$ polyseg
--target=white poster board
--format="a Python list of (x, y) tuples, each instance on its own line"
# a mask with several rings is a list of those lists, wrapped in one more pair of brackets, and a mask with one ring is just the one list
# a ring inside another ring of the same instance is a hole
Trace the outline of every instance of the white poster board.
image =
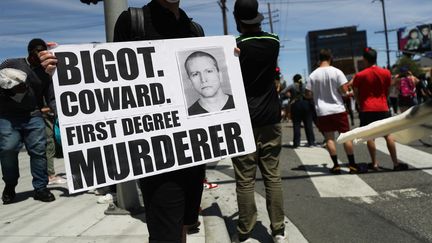
[[(58, 59), (57, 69), (53, 78), (69, 192), (73, 193), (154, 175), (219, 160), (223, 158), (247, 154), (256, 151), (238, 57), (233, 53), (236, 46), (234, 37), (230, 36), (209, 37), (165, 40), (75, 45), (61, 45), (53, 50)], [(216, 111), (191, 115), (187, 109), (201, 97), (208, 98), (212, 95), (211, 89), (220, 90), (227, 99), (225, 106)], [(198, 51), (194, 56), (201, 56), (198, 63), (198, 71), (186, 70), (185, 61), (191, 54)], [(202, 84), (192, 85), (192, 78), (200, 78)], [(205, 67), (209, 62), (211, 66), (217, 66), (216, 75), (214, 69)], [(202, 57), (209, 54), (214, 58)], [(219, 82), (214, 81), (214, 77), (218, 77)], [(213, 83), (212, 87), (204, 83)], [(212, 80), (206, 76), (213, 76)]]

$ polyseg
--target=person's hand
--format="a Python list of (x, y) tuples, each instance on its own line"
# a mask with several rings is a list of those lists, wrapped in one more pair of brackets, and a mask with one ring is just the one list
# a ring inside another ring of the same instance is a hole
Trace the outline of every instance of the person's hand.
[(235, 56), (239, 56), (240, 54), (240, 50), (237, 46), (236, 48), (235, 46), (234, 51)]
[(48, 51), (57, 46), (57, 43), (53, 42), (48, 42), (47, 45), (49, 50), (40, 51), (38, 55), (41, 63), (41, 66), (44, 68), (45, 72), (52, 76), (56, 68), (57, 60), (57, 59), (54, 54), (50, 51)]
[(42, 109), (41, 107), (41, 112), (46, 114), (47, 113), (51, 112), (51, 109), (48, 107), (43, 107)]

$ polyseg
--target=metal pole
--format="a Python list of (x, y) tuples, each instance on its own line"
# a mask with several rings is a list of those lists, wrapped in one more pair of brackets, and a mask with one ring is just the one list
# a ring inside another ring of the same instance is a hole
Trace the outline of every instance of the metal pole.
[(428, 36), (429, 38), (431, 51), (430, 49), (431, 53), (432, 51), (432, 24), (429, 24), (429, 31), (428, 35), (430, 36)]
[(385, 5), (384, 0), (380, 0), (382, 4), (383, 15), (384, 23), (384, 30), (386, 45), (387, 64), (387, 68), (390, 69), (390, 60), (389, 51), (390, 53), (389, 46), (388, 37), (387, 24), (386, 20)]
[(269, 22), (270, 28), (270, 32), (273, 33), (275, 32), (273, 30), (272, 17), (270, 3), (268, 2), (267, 4), (268, 8)]
[(108, 42), (112, 42), (113, 40), (114, 29), (115, 23), (118, 17), (122, 12), (128, 8), (128, 4), (127, 0), (104, 0), (104, 11), (105, 19), (106, 41)]
[(221, 8), (222, 12), (223, 20), (223, 27), (224, 35), (228, 35), (227, 23), (226, 6), (226, 0), (221, 0), (220, 3)]
[[(117, 204), (118, 208), (116, 208), (111, 204), (105, 212), (107, 214), (129, 214), (129, 212), (140, 208), (140, 203), (138, 195), (138, 190), (137, 186), (136, 181), (130, 181), (122, 183), (116, 185), (117, 197)], [(106, 29), (106, 42), (111, 42), (113, 41), (115, 22), (116, 24), (117, 19), (122, 12), (128, 8), (128, 4), (127, 0), (104, 0), (105, 29)], [(127, 162), (126, 160), (121, 162)]]

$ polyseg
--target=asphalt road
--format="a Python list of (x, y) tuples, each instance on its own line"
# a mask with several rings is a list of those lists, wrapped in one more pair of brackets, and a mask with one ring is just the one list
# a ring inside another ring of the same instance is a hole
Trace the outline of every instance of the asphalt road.
[[(342, 175), (330, 175), (327, 168), (333, 166), (325, 148), (310, 148), (302, 147), (295, 149), (284, 147), (281, 154), (281, 168), (283, 180), (285, 214), (309, 242), (432, 242), (432, 148), (417, 141), (408, 146), (398, 147), (398, 154), (401, 161), (408, 163), (411, 168), (407, 171), (395, 172), (383, 141), (377, 139), (377, 157), (382, 167), (380, 171), (357, 175), (349, 175), (346, 170)], [(371, 161), (365, 144), (356, 144), (355, 149), (355, 158), (358, 163), (367, 163)], [(292, 138), (292, 123), (283, 123), (283, 143), (288, 145)], [(347, 159), (342, 147), (338, 145), (338, 158), (343, 163), (347, 163)], [(265, 197), (265, 191), (262, 181), (258, 180), (256, 189), (258, 193)], [(316, 141), (321, 142), (323, 138), (315, 128)], [(232, 169), (226, 169), (221, 172), (233, 177)], [(305, 139), (304, 134), (302, 130), (302, 138)]]

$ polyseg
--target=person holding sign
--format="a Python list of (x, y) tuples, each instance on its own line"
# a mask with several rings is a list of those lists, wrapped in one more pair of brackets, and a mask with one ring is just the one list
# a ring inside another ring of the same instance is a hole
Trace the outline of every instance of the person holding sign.
[(284, 218), (282, 185), (279, 167), (279, 156), (281, 149), (281, 127), (279, 123), (281, 119), (279, 97), (274, 84), (274, 79), (279, 49), (279, 38), (275, 35), (264, 32), (260, 28), (263, 15), (258, 10), (258, 2), (254, 0), (236, 0), (234, 8), (234, 15), (238, 29), (241, 34), (237, 39), (237, 45), (240, 50), (240, 63), (255, 140), (257, 151), (246, 155), (233, 158), (233, 165), (235, 173), (237, 198), (239, 213), (237, 230), (240, 242), (248, 242), (256, 223), (257, 211), (254, 196), (254, 189), (257, 166), (260, 169), (266, 189), (267, 210), (269, 215), (274, 242), (279, 243), (286, 242)]
[(232, 95), (224, 93), (221, 86), (222, 80), (222, 76), (216, 59), (209, 53), (201, 51), (196, 51), (188, 56), (185, 62), (185, 68), (187, 72), (189, 80), (190, 80), (194, 89), (199, 93), (200, 97), (197, 101), (188, 108), (188, 112), (189, 116), (234, 108), (234, 101)]
[[(197, 223), (199, 210), (203, 188), (203, 183), (205, 175), (205, 165), (199, 165), (197, 166), (165, 173), (144, 178), (139, 181), (142, 193), (145, 209), (145, 213), (149, 236), (149, 242), (165, 242), (173, 243), (186, 242), (186, 234), (189, 225), (193, 225)], [(138, 33), (138, 39), (136, 35), (136, 29), (132, 29), (132, 21), (138, 20), (132, 18), (130, 10), (122, 12), (116, 22), (114, 32), (114, 41), (117, 42), (137, 40), (148, 40), (182, 38), (195, 37), (203, 36), (203, 33), (199, 31), (201, 27), (196, 23), (192, 22), (183, 10), (179, 8), (180, 0), (153, 0), (141, 9), (144, 15), (144, 23), (140, 23), (145, 28), (145, 33)], [(40, 58), (47, 73), (53, 74), (58, 61), (52, 52), (41, 52)], [(133, 27), (137, 25), (135, 21)]]
[(25, 76), (13, 81), (19, 81), (15, 86), (5, 89), (0, 87), (0, 159), (5, 187), (2, 196), (3, 203), (8, 204), (13, 202), (16, 195), (15, 188), (18, 182), (19, 175), (18, 162), (18, 155), (23, 143), (24, 143), (30, 157), (31, 171), (33, 178), (32, 183), (34, 190), (34, 199), (46, 202), (50, 202), (55, 200), (54, 195), (47, 189), (48, 179), (46, 151), (46, 143), (45, 124), (40, 110), (44, 105), (44, 98), (46, 103), (50, 105), (51, 109), (55, 111), (55, 104), (51, 78), (44, 71), (41, 67), (38, 55), (39, 52), (47, 49), (47, 44), (41, 39), (32, 39), (28, 45), (28, 58), (9, 59), (0, 65), (0, 69), (3, 71), (10, 69), (21, 71)]
[[(197, 224), (199, 208), (203, 189), (203, 184), (205, 172), (205, 165), (198, 166), (140, 179), (140, 183), (146, 214), (146, 220), (149, 233), (149, 242), (186, 242), (186, 233), (189, 225)], [(114, 33), (114, 42), (137, 40), (148, 40), (198, 37), (203, 35), (199, 30), (201, 27), (196, 23), (192, 22), (183, 10), (179, 8), (180, 0), (153, 0), (143, 7), (144, 19), (144, 24), (145, 33), (141, 33), (140, 37), (136, 38), (131, 28), (132, 24), (131, 15), (129, 11), (124, 11), (119, 17), (116, 23)]]

